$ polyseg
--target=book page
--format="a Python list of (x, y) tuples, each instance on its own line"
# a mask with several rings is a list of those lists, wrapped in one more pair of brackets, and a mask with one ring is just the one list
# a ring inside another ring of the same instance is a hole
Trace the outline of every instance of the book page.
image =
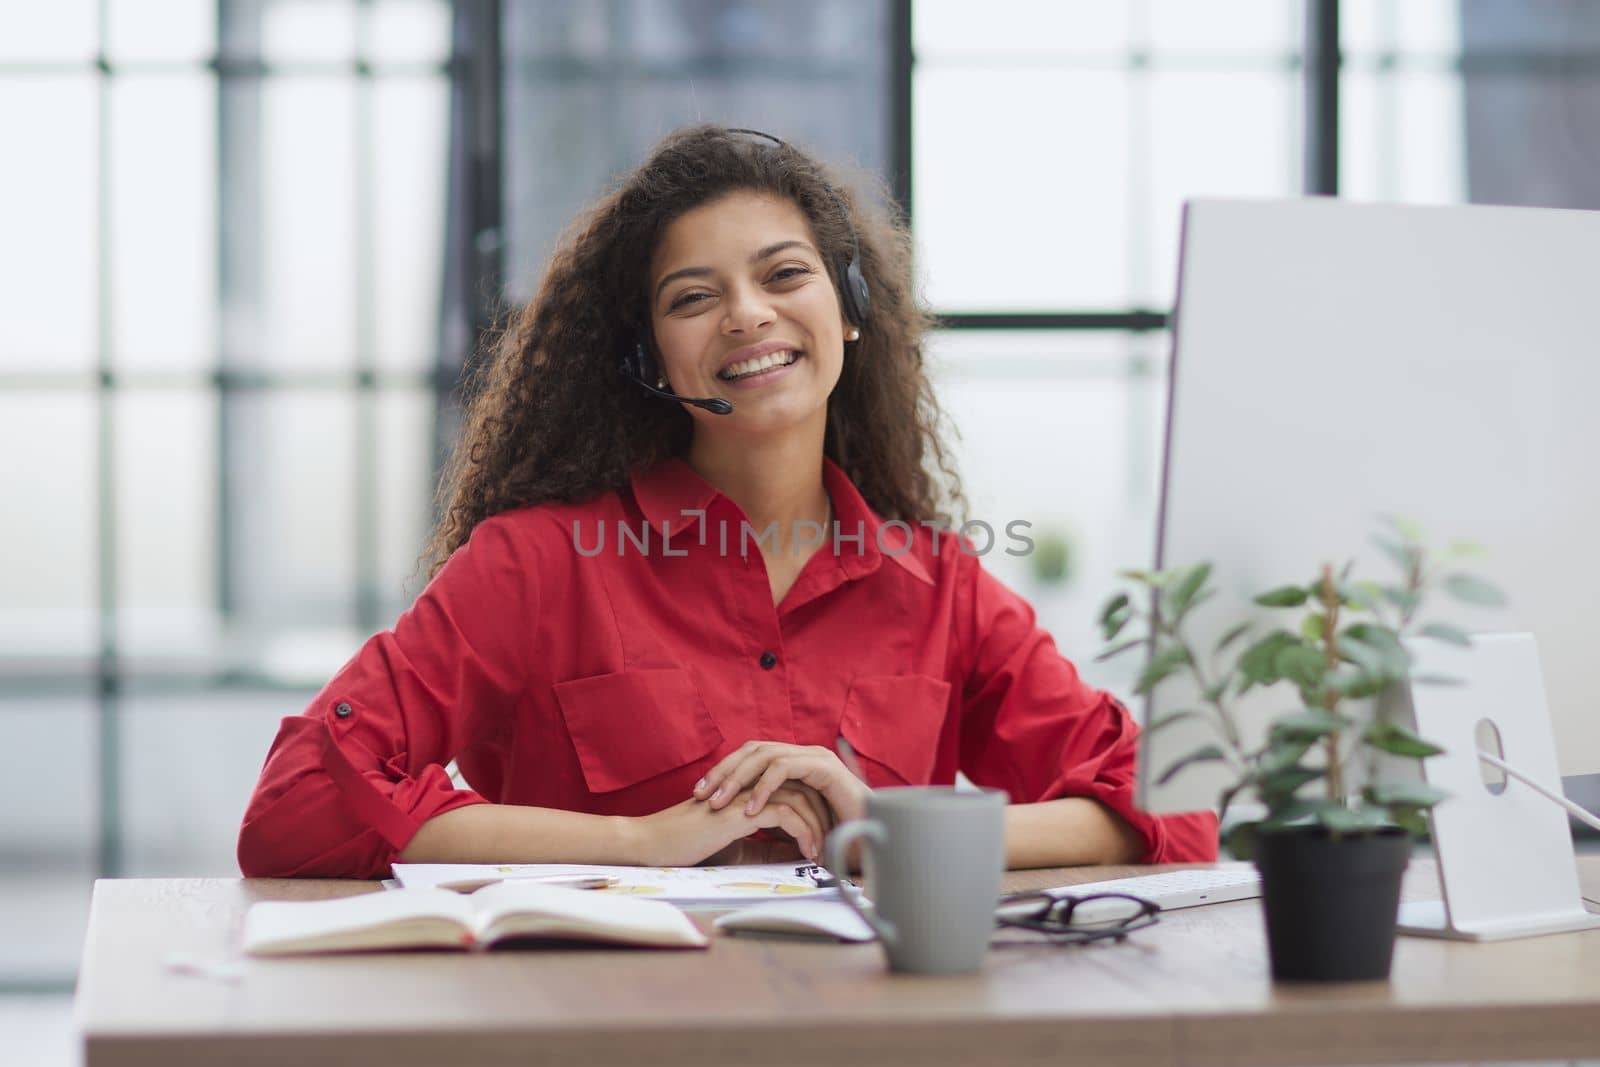
[[(472, 906), (467, 898), (443, 889), (419, 888), (371, 893), (322, 901), (261, 901), (253, 904), (247, 913), (244, 931), (244, 951), (254, 953), (286, 945), (307, 946), (307, 950), (317, 942), (334, 942), (347, 935), (393, 928), (396, 946), (408, 943), (406, 929), (421, 920), (443, 921), (458, 926), (463, 936), (473, 931)], [(366, 945), (374, 944), (373, 937), (359, 939)]]
[(474, 933), (481, 941), (490, 942), (511, 936), (566, 937), (588, 940), (604, 940), (630, 944), (704, 946), (708, 941), (681, 910), (664, 902), (592, 891), (552, 887), (526, 881), (506, 881), (489, 885), (465, 897), (474, 913)]

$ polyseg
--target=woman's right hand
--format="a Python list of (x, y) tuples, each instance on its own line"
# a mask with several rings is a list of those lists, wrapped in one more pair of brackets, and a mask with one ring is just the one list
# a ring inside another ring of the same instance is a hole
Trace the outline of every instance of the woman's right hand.
[(746, 796), (717, 810), (702, 800), (690, 799), (634, 821), (637, 863), (643, 866), (690, 866), (699, 864), (759, 830), (777, 829), (793, 838), (803, 857), (816, 862), (832, 820), (827, 804), (816, 791), (795, 783), (778, 788), (755, 815), (745, 815)]

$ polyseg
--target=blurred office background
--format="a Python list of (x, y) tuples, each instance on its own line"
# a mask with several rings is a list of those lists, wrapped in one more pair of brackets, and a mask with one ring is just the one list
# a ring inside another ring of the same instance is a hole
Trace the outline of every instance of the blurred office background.
[(1180, 204), (1187, 196), (1335, 194), (1359, 199), (1600, 207), (1600, 7), (1574, 0), (701, 0), (7, 0), (0, 13), (0, 481), (4, 510), (0, 621), (0, 992), (40, 995), (71, 990), (93, 877), (233, 875), (236, 824), (280, 716), (294, 714), (368, 634), (389, 624), (416, 593), (436, 471), (453, 429), (454, 389), (476, 334), (504, 304), (527, 298), (555, 234), (580, 206), (673, 126), (703, 119), (767, 129), (883, 178), (912, 218), (927, 301), (945, 321), (932, 355), (941, 394), (964, 438), (958, 452), (974, 519), (1030, 521), (1041, 550), (1029, 559), (988, 556), (1095, 681), (1093, 615), (1121, 567), (1150, 560)]

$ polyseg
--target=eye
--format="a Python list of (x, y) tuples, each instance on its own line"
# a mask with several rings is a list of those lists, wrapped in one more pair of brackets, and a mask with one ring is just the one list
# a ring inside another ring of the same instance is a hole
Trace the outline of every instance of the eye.
[(773, 275), (771, 280), (776, 281), (780, 281), (789, 280), (794, 277), (800, 275), (805, 275), (813, 272), (807, 268), (801, 267), (787, 267), (780, 270)]
[(708, 297), (708, 294), (701, 292), (693, 292), (682, 295), (671, 302), (669, 306), (669, 310), (676, 309), (680, 307), (688, 306), (693, 303), (699, 302), (699, 298)]

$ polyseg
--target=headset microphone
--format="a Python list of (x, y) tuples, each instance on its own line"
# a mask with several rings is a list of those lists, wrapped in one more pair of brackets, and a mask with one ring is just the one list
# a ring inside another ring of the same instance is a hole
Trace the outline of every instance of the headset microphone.
[(699, 407), (720, 415), (732, 414), (733, 407), (729, 401), (720, 398), (698, 397), (685, 397), (654, 387), (642, 378), (623, 371), (648, 392), (656, 396)]
[(680, 396), (651, 385), (649, 379), (653, 369), (653, 362), (642, 342), (636, 342), (631, 349), (625, 349), (619, 364), (619, 371), (625, 377), (635, 382), (652, 395), (699, 407), (720, 415), (732, 414), (733, 409), (731, 402), (718, 398), (701, 398)]

